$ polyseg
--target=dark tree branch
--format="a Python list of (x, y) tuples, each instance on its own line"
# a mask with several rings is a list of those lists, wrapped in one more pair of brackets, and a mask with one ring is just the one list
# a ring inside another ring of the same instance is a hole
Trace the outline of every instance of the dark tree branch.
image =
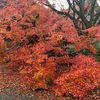
[(79, 31), (80, 29), (78, 25), (78, 20), (76, 19), (74, 20), (73, 21), (73, 22), (77, 30)]
[(81, 0), (77, 2), (77, 4), (80, 9), (81, 14), (84, 15), (84, 6), (85, 0)]
[[(66, 0), (68, 3), (69, 7), (68, 12), (62, 11), (57, 10), (57, 9), (50, 4), (48, 0), (48, 3), (47, 4), (43, 4), (46, 6), (50, 8), (55, 12), (61, 15), (65, 15), (64, 16), (69, 18), (73, 21), (75, 28), (76, 26), (77, 31), (80, 31), (82, 29), (86, 29), (91, 27), (95, 24), (96, 25), (100, 23), (99, 16), (100, 18), (100, 12), (99, 12), (96, 14), (94, 14), (95, 10), (95, 5), (97, 0), (91, 0), (90, 3), (88, 1), (89, 7), (88, 5), (88, 9), (85, 8), (86, 0), (78, 0), (71, 2), (71, 0)], [(86, 17), (87, 13), (90, 18), (90, 19), (89, 21), (87, 15)], [(82, 28), (80, 28), (79, 22), (80, 24), (81, 22)], [(89, 13), (86, 12), (89, 11)]]
[(67, 16), (71, 19), (73, 19), (73, 18), (69, 13), (65, 12), (59, 11), (56, 9), (50, 4), (43, 4), (48, 7), (49, 7), (55, 12), (61, 15), (63, 15)]
[(90, 17), (90, 21), (91, 25), (95, 23), (93, 22), (94, 20), (94, 12), (96, 1), (97, 0), (93, 0), (91, 4)]
[(69, 15), (71, 8), (69, 6), (68, 13)]
[(74, 7), (76, 6), (73, 6), (71, 2), (69, 1), (71, 0), (67, 0), (67, 1), (69, 5), (69, 6), (73, 11), (74, 12), (78, 15), (80, 15), (80, 12)]
[(100, 25), (100, 19), (97, 24), (98, 25)]
[(48, 7), (49, 7), (55, 12), (61, 15), (63, 15), (69, 17), (72, 21), (73, 19), (73, 22), (75, 26), (78, 30), (80, 29), (77, 24), (78, 24), (77, 20), (75, 18), (75, 12), (73, 12), (74, 14), (74, 16), (70, 15), (70, 11), (71, 7), (69, 5), (69, 9), (68, 12), (65, 12), (59, 11), (56, 9), (50, 4), (43, 4), (46, 5)]
[(98, 13), (94, 15), (95, 19), (94, 18), (94, 23), (96, 23), (100, 17), (100, 10)]
[[(69, 5), (73, 11), (74, 12), (79, 16), (87, 28), (91, 27), (90, 26), (89, 23), (87, 19), (84, 15), (84, 14), (81, 13), (81, 11), (79, 11), (73, 6), (72, 5), (70, 1), (71, 0), (67, 0), (67, 1)], [(80, 2), (80, 1), (79, 0), (79, 2)]]

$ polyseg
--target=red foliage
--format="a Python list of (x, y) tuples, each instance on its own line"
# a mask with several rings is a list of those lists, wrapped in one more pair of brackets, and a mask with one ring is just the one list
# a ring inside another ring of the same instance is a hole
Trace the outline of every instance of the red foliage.
[[(96, 61), (97, 60), (93, 57), (89, 56), (85, 56), (81, 54), (77, 56), (72, 59), (73, 63), (73, 65), (71, 67), (70, 72), (66, 73), (63, 74), (54, 81), (57, 85), (54, 89), (55, 89), (55, 91), (61, 95), (66, 94), (71, 94), (75, 96), (76, 97), (80, 97), (80, 98), (86, 95), (87, 95), (88, 91), (88, 90), (93, 89), (98, 86), (99, 86), (100, 82), (100, 63)], [(60, 92), (59, 90), (60, 88)]]
[[(93, 53), (93, 55), (97, 53), (97, 51), (92, 44), (94, 40), (96, 40), (99, 39), (99, 30), (96, 34), (97, 27), (88, 29), (89, 33), (88, 36), (83, 36), (85, 35), (78, 36), (77, 32), (71, 20), (70, 19), (66, 19), (61, 16), (58, 15), (47, 8), (43, 6), (38, 4), (38, 1), (35, 5), (36, 0), (8, 0), (8, 2), (5, 8), (1, 10), (0, 11), (0, 43), (1, 41), (0, 47), (0, 51), (6, 51), (7, 54), (6, 54), (5, 58), (10, 60), (7, 64), (8, 66), (13, 68), (20, 72), (20, 73), (24, 75), (24, 79), (27, 79), (26, 84), (29, 88), (34, 90), (39, 88), (46, 89), (52, 88), (59, 94), (71, 94), (75, 96), (76, 97), (82, 97), (86, 95), (88, 90), (90, 90), (98, 86), (99, 86), (100, 81), (99, 76), (100, 78), (100, 66), (99, 68), (100, 63), (93, 57), (95, 56), (85, 56), (79, 53), (77, 56), (73, 56), (75, 57), (70, 56), (70, 52), (67, 51), (73, 44), (74, 46), (75, 51), (79, 51), (85, 48), (89, 50)], [(19, 46), (15, 47), (12, 51), (12, 49), (6, 50), (6, 42), (3, 40), (9, 40), (12, 45), (11, 47), (19, 42)], [(64, 66), (66, 70), (66, 71), (59, 73), (58, 70), (59, 68), (62, 72), (63, 65)], [(90, 37), (91, 36), (95, 36), (95, 37), (93, 41)], [(69, 70), (66, 69), (68, 67)], [(90, 33), (93, 32), (93, 34)]]
[(84, 31), (87, 32), (88, 32), (88, 37), (94, 37), (96, 38), (92, 38), (92, 42), (95, 42), (100, 40), (100, 25), (93, 27), (86, 30)]

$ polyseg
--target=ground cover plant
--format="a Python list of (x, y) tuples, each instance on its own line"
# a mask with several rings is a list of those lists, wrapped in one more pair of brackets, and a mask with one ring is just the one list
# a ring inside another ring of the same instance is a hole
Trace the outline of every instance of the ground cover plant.
[(64, 17), (59, 15), (43, 5), (41, 5), (38, 1), (32, 0), (8, 0), (6, 6), (2, 9), (0, 9), (0, 62), (2, 63), (6, 63), (8, 67), (9, 67), (23, 75), (23, 79), (26, 81), (26, 85), (29, 89), (34, 90), (43, 89), (47, 90), (51, 89), (56, 92), (57, 96), (63, 96), (69, 94), (73, 95), (75, 97), (79, 97), (81, 98), (87, 95), (89, 91), (95, 88), (100, 86), (100, 31), (100, 25), (97, 25), (87, 29), (81, 31), (88, 34), (86, 35), (79, 35), (78, 32), (74, 26), (73, 22), (68, 18), (64, 18)]

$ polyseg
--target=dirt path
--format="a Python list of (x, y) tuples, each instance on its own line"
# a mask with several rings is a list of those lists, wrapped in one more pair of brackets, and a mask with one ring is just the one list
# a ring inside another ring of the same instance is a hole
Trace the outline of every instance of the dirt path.
[[(12, 70), (8, 68), (3, 65), (0, 65), (0, 100), (28, 100), (28, 96), (23, 93), (22, 92), (20, 88), (19, 87), (19, 77), (18, 73), (12, 73)], [(34, 98), (34, 96), (32, 100), (36, 100)]]

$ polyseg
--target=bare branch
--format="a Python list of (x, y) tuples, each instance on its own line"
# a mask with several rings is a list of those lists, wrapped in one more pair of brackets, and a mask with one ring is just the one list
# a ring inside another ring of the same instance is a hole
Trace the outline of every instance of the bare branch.
[(61, 15), (63, 15), (67, 16), (71, 19), (73, 19), (73, 18), (69, 13), (60, 11), (56, 9), (50, 4), (43, 4), (46, 5), (48, 7), (49, 7), (55, 12)]
[[(72, 5), (70, 1), (71, 0), (67, 0), (67, 1), (69, 5), (73, 11), (74, 12), (79, 16), (85, 25), (85, 26), (89, 28), (90, 27), (89, 23), (87, 19), (84, 15), (85, 14), (80, 13), (83, 11), (79, 11), (73, 6)], [(80, 2), (80, 1), (79, 0), (79, 2)]]
[(84, 15), (84, 10), (85, 12), (84, 6), (85, 0), (81, 0), (77, 2), (77, 4), (80, 9), (81, 14)]
[(93, 22), (94, 18), (94, 12), (96, 1), (97, 0), (90, 1), (93, 2), (91, 4), (90, 17), (90, 22)]
[(100, 25), (100, 19), (97, 24), (98, 25)]
[(96, 14), (95, 15), (94, 23), (96, 23), (100, 17), (100, 12), (99, 12)]
[[(95, 9), (95, 5), (97, 0), (89, 0), (91, 1), (85, 0), (78, 0), (71, 2), (71, 0), (66, 0), (68, 3), (69, 7), (68, 12), (64, 11), (60, 11), (58, 10), (49, 3), (43, 5), (45, 5), (50, 8), (55, 12), (61, 15), (63, 15), (69, 18), (73, 21), (74, 24), (77, 29), (77, 30), (86, 29), (92, 27), (95, 23), (96, 25), (100, 23), (99, 16), (100, 18), (100, 12), (97, 13), (96, 11), (97, 14), (94, 13)], [(87, 5), (88, 9), (86, 11), (85, 6), (85, 4), (89, 4)], [(90, 20), (87, 19), (89, 18), (85, 15), (88, 15), (90, 18)], [(81, 23), (82, 27), (81, 29), (79, 23)], [(89, 13), (87, 13), (88, 10)]]

